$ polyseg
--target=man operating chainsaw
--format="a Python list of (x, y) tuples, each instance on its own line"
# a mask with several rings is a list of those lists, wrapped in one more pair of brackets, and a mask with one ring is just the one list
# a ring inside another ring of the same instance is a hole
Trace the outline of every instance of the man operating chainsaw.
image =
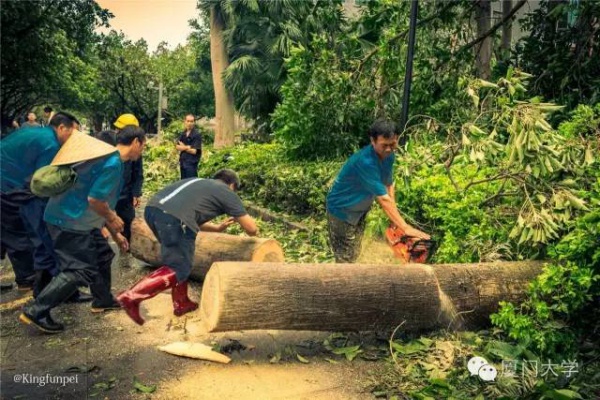
[(402, 238), (407, 237), (429, 240), (429, 235), (407, 224), (398, 211), (396, 205), (392, 171), (395, 158), (394, 152), (398, 142), (398, 131), (393, 121), (379, 119), (369, 129), (370, 144), (352, 155), (342, 168), (327, 196), (327, 211), (330, 243), (337, 263), (354, 263), (359, 255), (364, 232), (366, 215), (376, 199), (392, 223), (388, 234), (388, 240), (392, 235), (399, 243)]

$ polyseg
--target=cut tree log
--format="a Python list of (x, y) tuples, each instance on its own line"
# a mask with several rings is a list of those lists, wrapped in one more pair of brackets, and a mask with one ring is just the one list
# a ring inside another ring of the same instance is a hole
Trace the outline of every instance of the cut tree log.
[[(273, 239), (239, 236), (220, 233), (210, 233), (200, 232), (196, 238), (194, 260), (191, 275), (191, 279), (203, 280), (211, 265), (217, 261), (242, 261), (265, 262), (284, 262), (284, 254), (280, 243)], [(131, 255), (151, 265), (157, 266), (162, 265), (160, 250), (160, 244), (144, 220), (140, 218), (134, 218), (131, 229), (132, 233), (130, 245)]]
[(416, 264), (392, 265), (342, 264), (302, 264), (219, 262), (214, 264), (207, 275), (202, 289), (201, 316), (210, 332), (263, 329), (334, 331), (369, 331), (392, 328), (402, 323), (402, 331), (423, 331), (441, 328), (456, 329), (472, 329), (489, 324), (489, 315), (497, 310), (499, 301), (517, 302), (524, 298), (528, 283), (542, 271), (541, 261), (433, 265)]

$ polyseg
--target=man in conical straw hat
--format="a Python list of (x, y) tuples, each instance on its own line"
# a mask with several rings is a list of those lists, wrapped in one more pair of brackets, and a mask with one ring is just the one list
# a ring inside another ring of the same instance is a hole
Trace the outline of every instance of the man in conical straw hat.
[[(0, 141), (0, 156), (2, 160), (0, 174), (2, 205), (1, 222), (2, 230), (1, 235), (2, 247), (6, 249), (14, 269), (18, 288), (24, 290), (33, 289), (33, 296), (37, 296), (52, 277), (58, 273), (57, 264), (54, 254), (52, 241), (42, 218), (48, 198), (41, 198), (32, 194), (29, 187), (32, 175), (36, 170), (49, 164), (80, 122), (71, 114), (60, 112), (55, 114), (56, 118), (48, 127), (23, 128)], [(71, 301), (91, 301), (91, 296), (76, 292)]]
[(64, 331), (64, 326), (52, 320), (50, 310), (65, 301), (79, 286), (90, 284), (95, 297), (93, 307), (104, 310), (119, 307), (110, 290), (110, 266), (114, 255), (106, 239), (101, 232), (102, 227), (106, 226), (121, 249), (128, 249), (128, 243), (121, 233), (123, 229), (123, 220), (113, 211), (120, 191), (123, 162), (138, 159), (141, 155), (145, 145), (145, 134), (142, 129), (132, 126), (123, 130), (116, 148), (97, 139), (81, 133), (75, 132), (54, 158), (51, 165), (72, 165), (78, 176), (73, 187), (50, 199), (44, 216), (58, 257), (60, 272), (37, 297), (34, 303), (25, 307), (19, 318), (21, 322), (33, 325), (46, 333), (58, 333)]

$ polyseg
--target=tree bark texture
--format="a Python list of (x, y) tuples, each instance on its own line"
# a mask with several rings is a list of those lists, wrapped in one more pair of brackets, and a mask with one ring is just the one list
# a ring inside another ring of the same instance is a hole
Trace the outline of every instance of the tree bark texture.
[[(478, 75), (481, 79), (488, 80), (491, 75), (492, 36), (488, 36), (478, 44), (475, 49), (476, 53), (476, 66)], [(477, 36), (479, 37), (487, 33), (491, 26), (491, 4), (489, 0), (476, 0), (477, 2), (476, 12), (477, 32)]]
[[(203, 280), (212, 264), (218, 261), (243, 261), (266, 262), (284, 262), (284, 253), (278, 241), (272, 239), (249, 237), (217, 233), (207, 233), (201, 232), (196, 237), (194, 262), (192, 267), (191, 278), (197, 280)], [(130, 250), (133, 256), (156, 267), (162, 265), (160, 251), (160, 244), (144, 220), (136, 217), (132, 224), (132, 234), (130, 246)]]
[(512, 20), (508, 17), (512, 9), (512, 0), (502, 0), (502, 9), (503, 19), (507, 19), (505, 23), (502, 27), (502, 43), (501, 41), (502, 57), (507, 60), (510, 56), (511, 45), (512, 35)]
[(224, 28), (223, 23), (213, 5), (210, 11), (210, 42), (211, 64), (215, 98), (215, 118), (216, 122), (215, 133), (214, 147), (217, 148), (229, 147), (234, 145), (235, 124), (235, 110), (233, 98), (224, 85), (223, 74), (229, 65), (227, 46), (223, 38), (223, 34)]
[(524, 298), (528, 283), (540, 273), (542, 265), (539, 261), (466, 264), (425, 265), (421, 264), (389, 265), (345, 264), (300, 264), (220, 262), (213, 264), (205, 279), (202, 291), (201, 310), (202, 318), (211, 332), (260, 329), (339, 331), (368, 331), (391, 328), (402, 324), (403, 331), (426, 331), (440, 328), (457, 329), (472, 329), (489, 324), (489, 315), (497, 310), (499, 301), (518, 302)]

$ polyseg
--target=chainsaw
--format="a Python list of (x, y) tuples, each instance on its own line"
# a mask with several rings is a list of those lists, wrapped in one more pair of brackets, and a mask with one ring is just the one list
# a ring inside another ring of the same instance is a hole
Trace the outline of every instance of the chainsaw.
[(394, 226), (390, 226), (385, 230), (385, 235), (388, 243), (392, 249), (396, 257), (402, 260), (406, 263), (425, 263), (431, 254), (432, 255), (435, 249), (435, 241), (431, 240), (422, 239), (406, 235), (406, 233), (400, 228)]

